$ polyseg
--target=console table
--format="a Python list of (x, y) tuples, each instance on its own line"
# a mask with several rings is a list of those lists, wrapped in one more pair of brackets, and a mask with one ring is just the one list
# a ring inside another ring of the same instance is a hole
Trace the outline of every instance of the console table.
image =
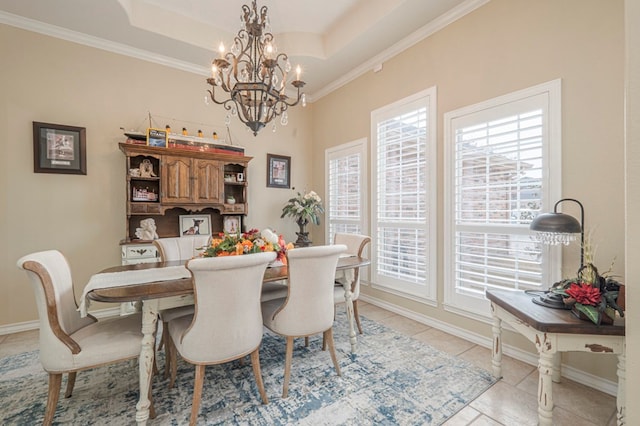
[(490, 300), (493, 318), (493, 343), (492, 364), (494, 376), (498, 378), (502, 377), (501, 369), (502, 349), (502, 321), (506, 322), (519, 333), (535, 344), (539, 355), (538, 372), (539, 370), (538, 409), (539, 424), (543, 426), (552, 425), (553, 400), (552, 395), (552, 381), (560, 382), (560, 352), (574, 351), (617, 354), (618, 360), (617, 425), (625, 425), (625, 328), (623, 319), (617, 319), (613, 325), (596, 325), (589, 321), (578, 319), (570, 311), (543, 307), (532, 302), (533, 296), (521, 291), (495, 290), (487, 290), (486, 296)]

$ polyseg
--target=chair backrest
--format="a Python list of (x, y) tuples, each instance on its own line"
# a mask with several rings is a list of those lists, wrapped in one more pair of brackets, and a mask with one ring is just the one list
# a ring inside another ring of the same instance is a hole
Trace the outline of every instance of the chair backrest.
[(252, 352), (261, 342), (263, 330), (260, 299), (263, 276), (268, 263), (276, 259), (276, 252), (268, 252), (247, 255), (192, 259), (185, 265), (193, 274), (195, 306), (195, 314), (192, 322), (181, 338), (182, 346), (182, 355), (191, 362), (211, 362), (222, 361), (243, 354)]
[[(361, 257), (366, 246), (371, 242), (371, 238), (369, 236), (358, 234), (336, 233), (334, 236), (334, 244), (343, 244), (347, 246), (347, 254)], [(359, 296), (360, 286), (360, 268), (356, 268), (353, 274), (353, 282), (351, 288), (353, 300), (357, 300)]]
[(345, 245), (327, 245), (292, 249), (288, 252), (287, 258), (289, 278), (287, 299), (283, 305), (274, 315), (274, 325), (280, 333), (291, 336), (303, 336), (325, 331), (332, 327), (334, 316), (334, 277), (338, 260), (340, 254), (345, 252), (347, 248)]
[(26, 271), (35, 294), (40, 326), (40, 358), (45, 370), (54, 363), (55, 359), (79, 353), (81, 349), (75, 341), (69, 336), (80, 329), (94, 322), (95, 318), (90, 316), (82, 318), (77, 310), (77, 305), (74, 295), (72, 278), (69, 265), (63, 254), (56, 250), (50, 250), (30, 254), (19, 259), (17, 263), (18, 267)]
[(164, 238), (160, 238), (153, 241), (160, 254), (160, 259), (163, 261), (186, 260), (191, 259), (198, 254), (197, 249), (207, 246), (210, 242), (211, 236), (207, 235), (196, 235), (192, 236), (176, 237)]

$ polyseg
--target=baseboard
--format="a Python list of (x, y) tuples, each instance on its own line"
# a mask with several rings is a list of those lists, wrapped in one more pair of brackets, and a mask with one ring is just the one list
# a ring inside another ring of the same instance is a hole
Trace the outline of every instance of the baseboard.
[[(23, 322), (11, 324), (0, 326), (0, 336), (39, 329), (39, 321), (37, 320)], [(120, 307), (115, 308), (111, 308), (95, 310), (89, 313), (99, 319), (104, 318), (120, 315), (121, 311)]]
[[(492, 348), (492, 338), (481, 335), (422, 314), (417, 313), (379, 299), (361, 293), (359, 297), (362, 300), (408, 318), (484, 347), (488, 348)], [(613, 396), (617, 396), (617, 383), (586, 372), (564, 364), (561, 367), (563, 377)], [(538, 357), (536, 353), (528, 352), (513, 346), (503, 344), (503, 354), (533, 366), (538, 366)]]

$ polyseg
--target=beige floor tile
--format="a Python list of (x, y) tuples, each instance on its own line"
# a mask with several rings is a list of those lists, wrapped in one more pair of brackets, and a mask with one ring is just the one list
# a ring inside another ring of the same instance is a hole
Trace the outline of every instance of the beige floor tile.
[(483, 415), (481, 415), (471, 423), (469, 424), (472, 426), (504, 426), (503, 424), (494, 420), (487, 416)]
[(521, 426), (530, 425), (534, 426), (538, 424), (537, 407), (537, 399), (529, 394), (517, 388), (502, 381), (501, 380), (473, 401), (471, 402), (470, 406), (494, 420), (505, 425), (517, 425)]
[[(616, 398), (612, 396), (575, 382), (565, 378), (559, 383), (553, 383), (552, 394), (554, 405), (554, 419), (557, 407), (567, 411), (569, 415), (575, 418), (583, 418), (600, 425), (606, 425), (616, 411)], [(538, 387), (538, 372), (534, 371), (521, 382), (517, 387), (533, 396), (537, 395)]]
[(442, 426), (466, 426), (471, 424), (474, 420), (482, 415), (480, 412), (469, 406), (466, 406), (460, 411), (445, 422)]
[[(537, 370), (535, 366), (516, 360), (513, 358), (503, 355), (502, 360), (502, 380), (507, 383), (514, 386), (518, 384), (525, 379), (528, 375)], [(476, 345), (467, 351), (458, 356), (492, 373), (492, 357), (490, 349)]]
[(4, 336), (5, 337), (1, 343), (0, 341), (0, 358), (13, 355), (24, 352), (37, 350), (39, 346), (39, 330), (31, 330), (29, 331), (22, 332)]
[(396, 314), (387, 310), (371, 304), (361, 304), (359, 300), (359, 314), (367, 318), (375, 321), (379, 321), (385, 318), (396, 315)]
[(430, 327), (426, 325), (411, 319), (405, 317), (400, 315), (394, 315), (394, 316), (383, 318), (379, 322), (396, 331), (402, 333), (406, 335), (411, 336), (429, 329)]
[(434, 328), (432, 328), (414, 335), (413, 336), (414, 338), (426, 343), (433, 347), (445, 352), (455, 355), (460, 354), (475, 346), (473, 343), (446, 333)]

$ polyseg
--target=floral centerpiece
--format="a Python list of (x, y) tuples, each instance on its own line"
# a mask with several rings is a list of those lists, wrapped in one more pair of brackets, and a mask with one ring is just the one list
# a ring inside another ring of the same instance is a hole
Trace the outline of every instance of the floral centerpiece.
[(200, 255), (202, 257), (212, 257), (231, 256), (273, 251), (277, 252), (277, 256), (276, 261), (286, 263), (286, 252), (293, 248), (293, 244), (285, 242), (284, 238), (271, 230), (267, 229), (260, 231), (256, 229), (252, 229), (246, 232), (236, 234), (220, 233), (217, 238), (212, 238), (210, 245), (204, 249)]
[(608, 270), (601, 274), (593, 263), (593, 251), (589, 242), (585, 242), (585, 264), (578, 270), (577, 277), (563, 280), (555, 285), (556, 291), (564, 296), (564, 303), (571, 306), (573, 311), (579, 318), (583, 316), (596, 324), (612, 324), (617, 312), (624, 317), (624, 301), (620, 296), (624, 286), (609, 275), (611, 274), (613, 263)]
[(282, 210), (281, 218), (288, 216), (295, 220), (299, 227), (298, 238), (295, 245), (302, 246), (308, 246), (311, 242), (308, 238), (308, 233), (305, 228), (310, 222), (316, 225), (320, 225), (320, 214), (325, 213), (320, 196), (315, 191), (310, 191), (302, 195), (299, 191), (296, 197), (289, 199)]

